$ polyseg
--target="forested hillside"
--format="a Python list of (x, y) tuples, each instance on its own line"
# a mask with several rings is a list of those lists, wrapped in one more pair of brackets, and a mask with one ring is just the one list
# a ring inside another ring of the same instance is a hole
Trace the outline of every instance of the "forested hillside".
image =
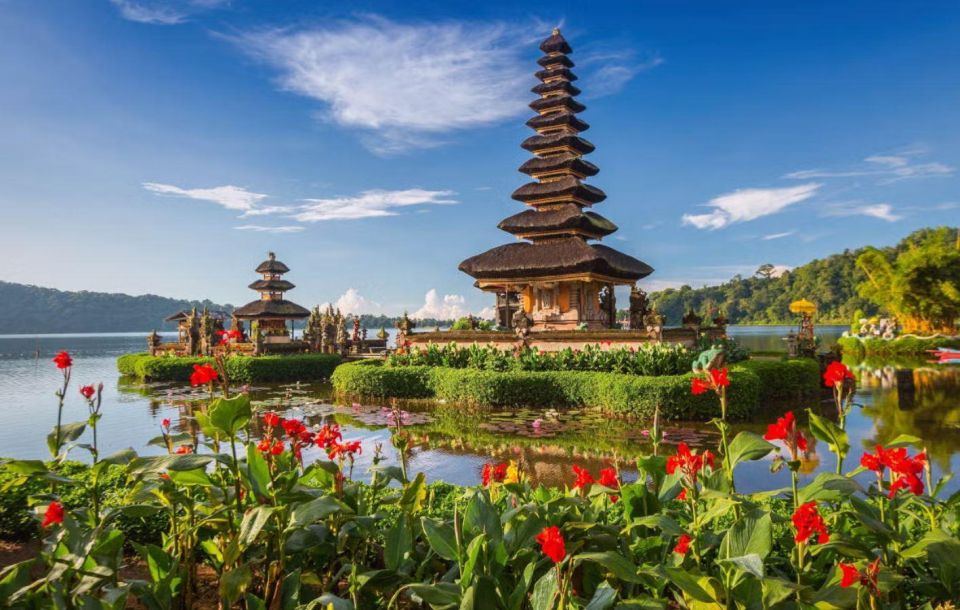
[[(651, 299), (660, 313), (666, 316), (668, 324), (679, 324), (684, 313), (692, 309), (702, 315), (714, 306), (725, 312), (730, 322), (738, 324), (791, 323), (796, 319), (788, 310), (789, 302), (804, 298), (818, 304), (818, 322), (850, 323), (858, 309), (868, 316), (878, 313), (879, 307), (859, 293), (858, 286), (866, 280), (865, 274), (856, 264), (857, 258), (870, 248), (846, 251), (797, 267), (778, 276), (771, 274), (770, 265), (762, 266), (753, 277), (736, 276), (722, 285), (697, 288), (687, 286), (651, 293)], [(885, 258), (890, 258), (934, 233), (948, 240), (953, 233), (944, 228), (919, 230), (904, 238), (897, 246), (879, 249)]]
[(0, 334), (107, 332), (127, 332), (172, 329), (172, 325), (164, 324), (163, 319), (177, 311), (195, 306), (201, 308), (206, 305), (212, 310), (231, 311), (233, 306), (218, 305), (208, 301), (187, 301), (151, 295), (132, 296), (124, 294), (90, 292), (86, 291), (73, 292), (0, 281), (0, 301), (3, 305), (3, 314), (0, 318)]

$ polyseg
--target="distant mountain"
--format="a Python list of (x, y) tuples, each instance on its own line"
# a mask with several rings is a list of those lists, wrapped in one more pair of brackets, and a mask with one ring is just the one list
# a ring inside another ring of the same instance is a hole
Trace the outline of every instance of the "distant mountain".
[(196, 307), (201, 310), (206, 305), (210, 310), (232, 312), (232, 305), (219, 305), (208, 301), (192, 301), (175, 299), (152, 295), (131, 296), (124, 294), (82, 291), (74, 292), (0, 281), (0, 301), (3, 305), (3, 313), (0, 317), (0, 334), (111, 332), (131, 332), (174, 329), (174, 325), (164, 322), (164, 318), (180, 310)]

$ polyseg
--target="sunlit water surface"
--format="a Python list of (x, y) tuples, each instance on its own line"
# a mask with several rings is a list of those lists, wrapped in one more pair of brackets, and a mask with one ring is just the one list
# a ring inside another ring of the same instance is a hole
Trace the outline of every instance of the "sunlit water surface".
[[(130, 446), (143, 455), (163, 451), (146, 443), (159, 434), (161, 419), (170, 418), (178, 432), (197, 432), (190, 410), (203, 394), (181, 384), (142, 384), (119, 378), (115, 364), (118, 355), (145, 349), (144, 334), (122, 335), (48, 335), (36, 337), (0, 336), (0, 455), (21, 458), (47, 458), (46, 436), (56, 421), (55, 391), (63, 377), (50, 360), (58, 350), (68, 350), (74, 357), (73, 376), (64, 412), (64, 423), (87, 419), (86, 406), (76, 390), (82, 384), (104, 382), (105, 389), (99, 435), (102, 456)], [(429, 479), (474, 485), (485, 461), (520, 460), (534, 481), (557, 486), (572, 481), (571, 466), (576, 462), (594, 471), (618, 459), (625, 479), (635, 478), (631, 457), (651, 449), (644, 434), (646, 423), (611, 419), (590, 409), (525, 409), (510, 411), (466, 410), (443, 404), (407, 404), (404, 424), (414, 443), (407, 462), (411, 472), (424, 472)], [(935, 476), (960, 468), (960, 366), (948, 367), (917, 362), (860, 364), (857, 403), (847, 425), (852, 447), (846, 470), (858, 465), (861, 453), (905, 433), (921, 438), (932, 459)], [(336, 420), (342, 427), (345, 438), (362, 440), (363, 452), (354, 467), (355, 476), (364, 476), (379, 444), (387, 463), (396, 463), (396, 453), (391, 444), (391, 415), (381, 404), (334, 404), (327, 384), (259, 385), (248, 389), (258, 408), (284, 411), (286, 416), (303, 416), (311, 425)], [(741, 465), (737, 470), (737, 487), (745, 491), (786, 487), (790, 484), (787, 472), (769, 473), (772, 459)], [(731, 327), (729, 332), (749, 348), (766, 352), (782, 349), (788, 327)], [(674, 422), (665, 426), (668, 446), (683, 440), (693, 445), (710, 446), (718, 442), (714, 428), (707, 424)], [(835, 469), (835, 459), (826, 447), (814, 443), (803, 465), (803, 479)], [(829, 415), (829, 401), (803, 405), (769, 405), (756, 421), (735, 427), (763, 433), (767, 424), (787, 408), (818, 408)], [(894, 370), (898, 368), (913, 368), (916, 391), (912, 398), (898, 392)], [(843, 328), (819, 328), (824, 346), (833, 343)], [(306, 456), (307, 460), (324, 458), (318, 450)], [(949, 481), (948, 489), (960, 489), (958, 481)], [(84, 458), (81, 449), (74, 456)]]

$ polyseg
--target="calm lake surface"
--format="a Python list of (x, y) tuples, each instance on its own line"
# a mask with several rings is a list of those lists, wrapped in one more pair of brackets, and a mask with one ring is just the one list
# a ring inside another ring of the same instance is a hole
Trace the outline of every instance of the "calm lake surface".
[[(190, 406), (203, 395), (181, 384), (138, 384), (118, 377), (114, 360), (123, 353), (145, 350), (145, 333), (104, 335), (0, 336), (0, 455), (21, 458), (47, 458), (46, 437), (56, 420), (56, 391), (63, 377), (50, 360), (59, 350), (68, 350), (74, 357), (73, 376), (64, 411), (64, 423), (87, 419), (86, 407), (77, 390), (83, 384), (103, 382), (105, 387), (99, 434), (102, 456), (130, 446), (143, 455), (162, 451), (146, 443), (159, 434), (161, 419), (170, 418), (178, 431), (195, 432)], [(408, 462), (411, 472), (424, 472), (428, 479), (464, 484), (477, 484), (484, 462), (521, 459), (534, 480), (554, 486), (572, 481), (571, 464), (587, 465), (593, 472), (617, 459), (626, 479), (636, 478), (630, 457), (650, 449), (643, 436), (644, 424), (625, 420), (611, 426), (609, 418), (591, 410), (523, 410), (506, 412), (411, 404), (404, 424), (414, 443)], [(861, 453), (905, 433), (922, 439), (929, 452), (936, 476), (960, 469), (960, 366), (929, 365), (923, 362), (867, 362), (856, 366), (859, 383), (856, 406), (847, 423), (852, 447), (845, 471), (859, 463)], [(355, 475), (364, 477), (377, 445), (381, 445), (388, 464), (397, 461), (391, 442), (391, 416), (382, 404), (334, 404), (326, 384), (290, 384), (248, 388), (258, 408), (284, 411), (286, 416), (304, 416), (312, 425), (334, 420), (341, 424), (346, 439), (361, 439), (364, 448), (355, 468)], [(738, 466), (737, 487), (746, 491), (790, 486), (787, 472), (769, 473), (770, 460)], [(749, 348), (762, 351), (782, 350), (788, 327), (730, 327), (730, 333)], [(668, 423), (665, 442), (712, 446), (718, 441), (713, 426), (703, 424)], [(768, 423), (789, 407), (801, 411), (809, 406), (830, 414), (831, 402), (805, 405), (771, 405), (756, 421), (736, 427), (763, 433)], [(804, 479), (835, 468), (834, 458), (827, 448), (814, 443), (803, 467)], [(913, 368), (916, 392), (912, 400), (899, 394), (894, 373), (897, 368)], [(844, 331), (843, 327), (818, 328), (824, 346), (830, 345)], [(948, 489), (960, 489), (960, 479), (948, 482)], [(323, 459), (319, 450), (305, 459)], [(73, 456), (80, 460), (86, 456), (79, 449)]]

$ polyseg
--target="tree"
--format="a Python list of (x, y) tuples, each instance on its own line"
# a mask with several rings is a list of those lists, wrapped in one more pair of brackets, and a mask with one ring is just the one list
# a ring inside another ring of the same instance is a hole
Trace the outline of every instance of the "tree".
[(760, 265), (755, 273), (755, 275), (765, 279), (770, 279), (773, 277), (775, 270), (775, 265), (768, 263)]

